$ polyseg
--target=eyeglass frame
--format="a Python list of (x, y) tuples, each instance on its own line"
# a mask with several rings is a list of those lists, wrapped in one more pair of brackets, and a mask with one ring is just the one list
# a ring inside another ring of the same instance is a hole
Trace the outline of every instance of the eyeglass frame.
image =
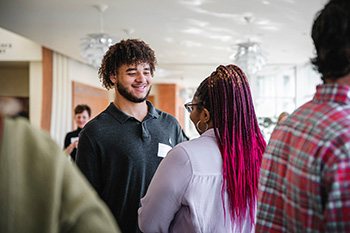
[(189, 112), (187, 113), (190, 113), (194, 110), (190, 107), (192, 106), (201, 105), (203, 106), (203, 104), (201, 103), (197, 103), (187, 102), (189, 103), (185, 103), (184, 105), (185, 109)]

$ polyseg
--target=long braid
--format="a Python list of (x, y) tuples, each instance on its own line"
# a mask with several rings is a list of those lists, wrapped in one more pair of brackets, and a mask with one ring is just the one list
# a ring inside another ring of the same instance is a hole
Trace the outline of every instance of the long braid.
[(233, 222), (238, 222), (240, 226), (243, 219), (246, 215), (248, 207), (252, 224), (254, 224), (255, 208), (255, 202), (257, 197), (260, 168), (263, 153), (265, 152), (266, 143), (259, 129), (254, 109), (250, 90), (246, 76), (239, 67), (232, 65), (225, 66), (220, 66), (205, 80), (201, 84), (196, 93), (196, 97), (200, 99), (205, 107), (209, 110), (212, 118), (215, 133), (223, 161), (223, 184), (221, 193), (223, 202), (225, 192), (228, 193), (231, 218)]

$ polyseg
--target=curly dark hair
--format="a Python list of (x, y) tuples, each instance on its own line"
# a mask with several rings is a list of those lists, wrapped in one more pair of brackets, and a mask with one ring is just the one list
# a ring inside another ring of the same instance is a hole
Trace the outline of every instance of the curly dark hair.
[(137, 39), (128, 39), (126, 40), (122, 40), (109, 48), (103, 58), (101, 66), (98, 72), (99, 78), (103, 85), (107, 90), (113, 88), (114, 84), (110, 81), (110, 75), (118, 75), (118, 69), (123, 65), (131, 65), (136, 64), (145, 63), (149, 64), (151, 73), (152, 77), (153, 76), (157, 62), (154, 51), (144, 41)]
[(322, 79), (336, 80), (350, 73), (350, 0), (331, 0), (316, 16), (312, 29), (312, 37), (316, 50), (316, 57), (311, 59), (312, 63), (318, 71), (318, 72), (322, 74)]

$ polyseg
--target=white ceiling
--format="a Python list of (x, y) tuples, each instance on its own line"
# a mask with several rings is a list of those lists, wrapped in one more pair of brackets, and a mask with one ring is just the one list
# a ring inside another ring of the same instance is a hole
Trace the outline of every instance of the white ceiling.
[[(164, 82), (180, 81), (195, 86), (206, 77), (220, 64), (232, 63), (229, 58), (236, 48), (235, 44), (246, 41), (250, 38), (254, 41), (261, 43), (261, 47), (267, 54), (267, 67), (273, 65), (293, 65), (307, 62), (313, 55), (313, 48), (310, 32), (315, 13), (322, 8), (326, 0), (0, 0), (0, 27), (7, 29), (63, 54), (83, 62), (79, 52), (81, 39), (90, 33), (99, 33), (99, 13), (93, 6), (99, 4), (106, 4), (110, 7), (103, 13), (104, 25), (104, 31), (115, 36), (119, 39), (128, 38), (139, 38), (144, 40), (155, 50), (159, 65), (154, 81)], [(253, 16), (254, 20), (250, 25), (244, 20), (244, 16)], [(133, 33), (129, 36), (125, 31), (133, 28)]]

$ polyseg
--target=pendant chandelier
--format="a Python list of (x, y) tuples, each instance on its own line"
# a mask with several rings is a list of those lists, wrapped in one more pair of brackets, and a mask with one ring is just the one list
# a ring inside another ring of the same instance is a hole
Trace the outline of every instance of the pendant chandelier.
[(107, 10), (108, 6), (106, 5), (95, 5), (97, 6), (93, 6), (99, 11), (100, 27), (100, 31), (99, 33), (95, 33), (89, 34), (84, 38), (82, 38), (81, 47), (81, 54), (83, 58), (87, 61), (89, 65), (93, 66), (95, 68), (99, 68), (104, 55), (107, 51), (111, 45), (112, 45), (116, 42), (116, 38), (108, 34), (104, 33), (103, 26), (103, 20), (102, 13)]
[[(251, 75), (257, 73), (266, 63), (266, 58), (261, 48), (259, 43), (251, 41), (250, 37), (247, 42), (237, 44), (238, 48), (236, 53), (231, 55), (231, 57), (230, 57), (236, 65), (240, 67), (243, 71), (249, 75)], [(245, 16), (244, 18), (249, 25), (249, 27), (253, 18), (252, 16)]]
[(249, 40), (247, 41), (248, 42), (236, 44), (238, 45), (238, 51), (234, 54), (233, 58), (233, 62), (238, 66), (246, 73), (251, 75), (256, 73), (264, 66), (266, 62), (266, 58), (263, 53), (259, 44)]

